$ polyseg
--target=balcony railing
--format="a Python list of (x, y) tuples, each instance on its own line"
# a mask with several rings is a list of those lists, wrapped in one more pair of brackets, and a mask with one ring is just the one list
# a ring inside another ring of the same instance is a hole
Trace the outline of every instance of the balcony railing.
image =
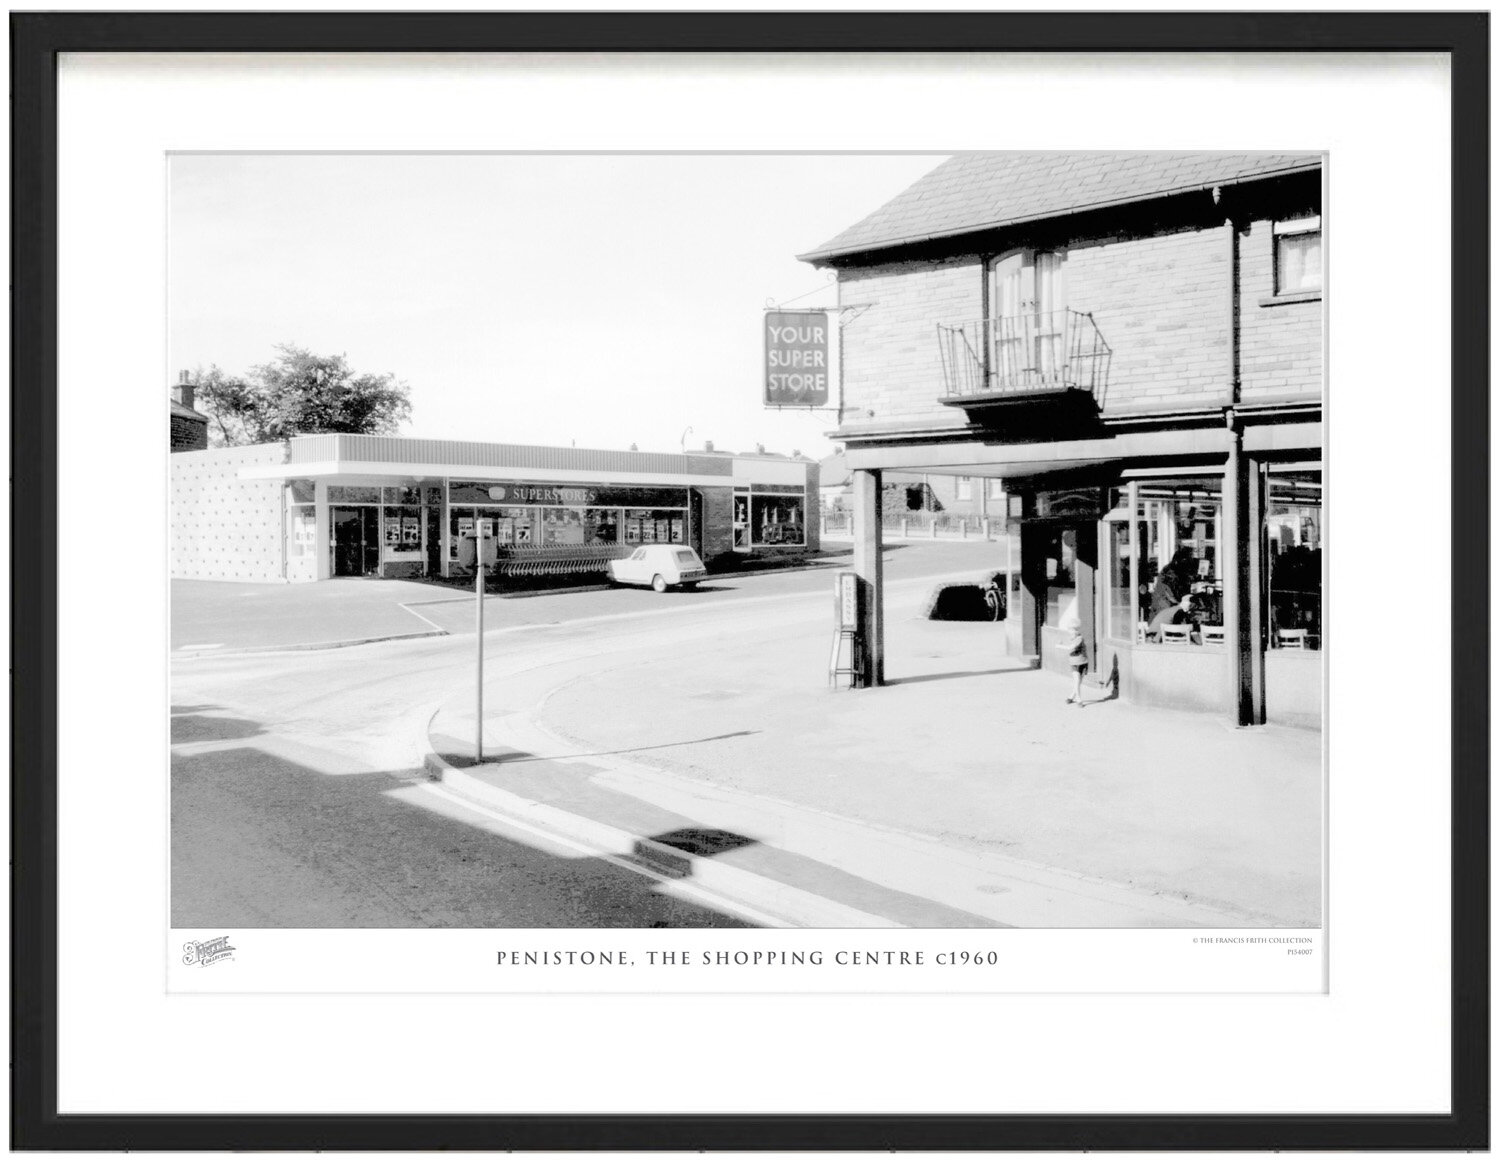
[(938, 324), (938, 336), (948, 400), (953, 402), (1074, 390), (1086, 392), (1101, 403), (1111, 351), (1090, 314), (1069, 310), (1056, 310), (954, 324)]

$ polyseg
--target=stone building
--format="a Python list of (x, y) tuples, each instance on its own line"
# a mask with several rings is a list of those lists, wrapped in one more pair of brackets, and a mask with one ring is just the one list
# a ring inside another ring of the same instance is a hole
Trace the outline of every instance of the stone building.
[(913, 473), (1005, 482), (1007, 515), (1022, 539), (1020, 590), (1009, 624), (1012, 649), (1048, 668), (1065, 668), (1057, 624), (1076, 600), (1091, 670), (1135, 701), (1221, 710), (1238, 722), (1321, 722), (1323, 451), (1322, 156), (1315, 154), (991, 153), (956, 155), (858, 223), (800, 258), (837, 273), (840, 302), (851, 306), (842, 332), (842, 407), (837, 431), (851, 475), (856, 565), (865, 586), (866, 682), (884, 681), (880, 518), (888, 476)]

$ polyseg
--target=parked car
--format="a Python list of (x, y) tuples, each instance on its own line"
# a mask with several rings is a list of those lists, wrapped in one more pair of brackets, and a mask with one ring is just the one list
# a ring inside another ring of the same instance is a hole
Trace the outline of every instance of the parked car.
[(706, 568), (694, 550), (688, 546), (663, 544), (638, 547), (629, 557), (611, 561), (608, 566), (610, 579), (619, 584), (648, 585), (659, 593), (674, 585), (688, 590), (708, 575)]

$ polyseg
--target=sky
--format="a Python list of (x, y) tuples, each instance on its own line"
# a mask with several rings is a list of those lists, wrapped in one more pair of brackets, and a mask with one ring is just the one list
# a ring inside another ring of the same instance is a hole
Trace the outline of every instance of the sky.
[(173, 156), (169, 172), (169, 353), (173, 369), (219, 368), (236, 375), (273, 358), (277, 344), (293, 343), (323, 354), (345, 354), (357, 372), (391, 373), (409, 385), (413, 412), (402, 433), (421, 437), (671, 451), (713, 443), (719, 450), (831, 453), (835, 413), (768, 409), (761, 403), (761, 317), (766, 306), (818, 307), (837, 302), (831, 273), (795, 260), (886, 202), (943, 160), (941, 154), (827, 155), (187, 155)]

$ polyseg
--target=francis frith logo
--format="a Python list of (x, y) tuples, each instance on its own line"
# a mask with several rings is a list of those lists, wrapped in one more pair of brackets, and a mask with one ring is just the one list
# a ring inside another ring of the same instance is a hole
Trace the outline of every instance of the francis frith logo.
[(186, 965), (208, 966), (227, 959), (232, 959), (235, 951), (227, 935), (205, 941), (189, 941), (184, 944), (182, 962)]

